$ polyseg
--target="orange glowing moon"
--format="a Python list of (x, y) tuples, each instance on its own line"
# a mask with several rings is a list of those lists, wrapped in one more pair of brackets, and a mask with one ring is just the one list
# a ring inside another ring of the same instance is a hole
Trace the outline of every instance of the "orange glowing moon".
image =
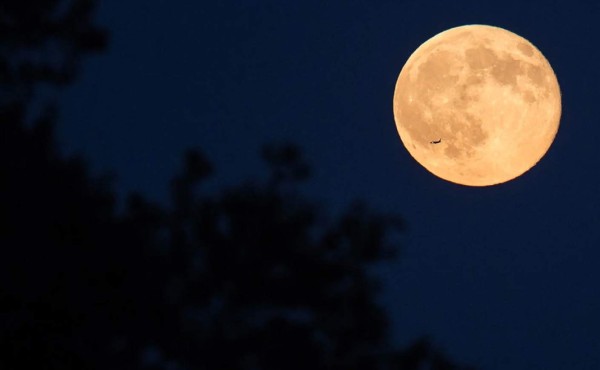
[(527, 40), (505, 29), (483, 25), (468, 25), (450, 29), (438, 34), (425, 42), (412, 54), (402, 69), (395, 87), (393, 106), (397, 130), (404, 145), (414, 159), (436, 176), (455, 183), (472, 186), (486, 186), (502, 183), (518, 177), (534, 166), (545, 154), (551, 145), (558, 130), (561, 112), (561, 95), (557, 79), (551, 66), (539, 50)]

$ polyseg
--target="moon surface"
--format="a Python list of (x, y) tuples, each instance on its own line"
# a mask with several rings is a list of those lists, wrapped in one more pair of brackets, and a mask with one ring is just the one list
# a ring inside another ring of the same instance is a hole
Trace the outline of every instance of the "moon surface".
[(505, 29), (484, 25), (467, 25), (450, 29), (436, 35), (421, 45), (409, 58), (400, 73), (395, 87), (393, 107), (397, 130), (404, 145), (411, 155), (430, 172), (443, 179), (459, 184), (471, 186), (486, 186), (503, 183), (519, 176), (529, 170), (545, 155), (557, 133), (561, 112), (561, 95), (557, 79), (549, 63), (539, 50), (527, 40)]

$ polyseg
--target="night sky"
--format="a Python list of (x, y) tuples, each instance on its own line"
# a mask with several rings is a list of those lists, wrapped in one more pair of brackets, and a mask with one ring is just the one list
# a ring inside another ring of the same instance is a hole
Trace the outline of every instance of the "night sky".
[[(96, 173), (113, 169), (118, 176), (115, 185), (121, 194), (138, 190), (158, 202), (167, 203), (169, 180), (179, 168), (185, 148), (200, 148), (216, 166), (215, 188), (260, 176), (265, 171), (257, 151), (265, 143), (286, 140), (299, 144), (315, 171), (303, 192), (333, 211), (359, 198), (377, 210), (398, 212), (409, 225), (402, 243), (401, 258), (379, 270), (386, 283), (381, 299), (392, 319), (395, 342), (403, 346), (420, 335), (428, 335), (453, 359), (489, 370), (560, 369), (600, 369), (600, 268), (600, 210), (598, 137), (599, 30), (600, 6), (584, 1), (507, 2), (421, 1), (236, 1), (196, 2), (149, 0), (142, 2), (104, 2), (96, 19), (111, 32), (110, 49), (86, 61), (79, 83), (62, 93), (62, 117), (58, 128), (60, 141), (66, 153), (83, 153)], [(556, 140), (540, 163), (524, 175), (503, 185), (481, 188), (462, 187), (437, 178), (415, 162), (400, 142), (393, 119), (392, 100), (396, 79), (407, 58), (420, 44), (443, 30), (465, 24), (487, 24), (502, 27), (523, 36), (541, 50), (554, 69), (561, 87), (563, 112)]]

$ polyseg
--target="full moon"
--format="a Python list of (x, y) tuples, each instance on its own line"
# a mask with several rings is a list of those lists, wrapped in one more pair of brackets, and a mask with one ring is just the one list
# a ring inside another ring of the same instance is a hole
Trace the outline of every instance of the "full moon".
[(402, 68), (395, 87), (393, 109), (397, 130), (404, 145), (413, 158), (433, 174), (450, 182), (471, 186), (486, 186), (504, 183), (521, 175), (530, 169), (545, 155), (557, 133), (561, 112), (561, 95), (557, 79), (548, 61), (536, 47), (523, 37), (501, 28), (484, 25), (466, 25), (447, 30), (436, 35), (417, 48)]

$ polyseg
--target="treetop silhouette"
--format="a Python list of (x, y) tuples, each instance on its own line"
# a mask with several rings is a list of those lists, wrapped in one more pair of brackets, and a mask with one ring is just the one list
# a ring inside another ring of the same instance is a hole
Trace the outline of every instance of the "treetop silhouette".
[[(399, 248), (390, 237), (404, 226), (400, 217), (380, 214), (357, 202), (332, 221), (325, 219), (321, 207), (303, 197), (298, 184), (309, 179), (310, 169), (297, 147), (288, 144), (266, 146), (261, 154), (271, 172), (263, 182), (239, 185), (211, 195), (202, 190), (213, 174), (212, 164), (199, 150), (185, 152), (182, 171), (171, 181), (172, 203), (169, 207), (158, 206), (139, 194), (130, 194), (123, 214), (116, 214), (114, 194), (109, 179), (91, 176), (83, 160), (62, 155), (54, 140), (57, 107), (49, 105), (27, 125), (32, 96), (40, 84), (70, 84), (84, 55), (106, 46), (106, 34), (91, 22), (95, 1), (87, 0), (25, 2), (14, 0), (0, 4), (0, 125), (3, 139), (0, 148), (0, 321), (0, 368), (5, 369), (328, 369), (433, 369), (438, 370), (459, 369), (424, 339), (405, 349), (396, 348), (390, 343), (388, 317), (376, 301), (380, 283), (368, 273), (368, 267), (392, 257)], [(49, 43), (58, 43), (58, 60), (47, 49)]]

